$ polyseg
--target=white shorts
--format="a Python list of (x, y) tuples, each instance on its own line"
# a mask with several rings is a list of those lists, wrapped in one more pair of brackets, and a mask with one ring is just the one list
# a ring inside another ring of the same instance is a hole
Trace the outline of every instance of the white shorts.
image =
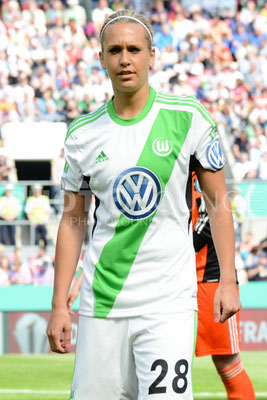
[(80, 315), (76, 351), (75, 368), (70, 399), (75, 400), (169, 400), (177, 399), (193, 400), (191, 372), (195, 343), (197, 313), (191, 309), (183, 312), (171, 313), (161, 313), (135, 317), (123, 318), (97, 318)]

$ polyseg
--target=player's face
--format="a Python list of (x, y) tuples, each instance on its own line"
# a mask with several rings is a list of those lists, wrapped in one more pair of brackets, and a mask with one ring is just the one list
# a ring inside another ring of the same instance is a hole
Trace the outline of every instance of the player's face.
[(148, 84), (148, 72), (154, 61), (155, 53), (154, 49), (149, 49), (145, 30), (141, 24), (137, 23), (117, 23), (107, 27), (104, 33), (103, 51), (99, 53), (102, 66), (107, 72), (113, 84), (114, 91), (131, 92), (137, 91), (144, 86)]

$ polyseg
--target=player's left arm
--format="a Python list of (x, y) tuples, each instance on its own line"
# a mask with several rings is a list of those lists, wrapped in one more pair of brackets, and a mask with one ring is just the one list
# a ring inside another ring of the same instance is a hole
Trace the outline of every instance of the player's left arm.
[(241, 304), (237, 293), (236, 286), (235, 257), (235, 237), (230, 202), (227, 193), (223, 169), (214, 172), (201, 167), (197, 169), (197, 175), (205, 201), (207, 209), (209, 215), (211, 231), (220, 267), (220, 282), (214, 298), (214, 318), (215, 322), (224, 322), (241, 309)]

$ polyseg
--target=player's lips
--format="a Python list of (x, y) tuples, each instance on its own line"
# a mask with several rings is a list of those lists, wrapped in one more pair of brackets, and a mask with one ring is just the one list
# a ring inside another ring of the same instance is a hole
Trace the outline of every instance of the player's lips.
[(117, 74), (120, 76), (126, 76), (134, 74), (135, 73), (129, 70), (124, 70), (122, 71), (121, 71)]

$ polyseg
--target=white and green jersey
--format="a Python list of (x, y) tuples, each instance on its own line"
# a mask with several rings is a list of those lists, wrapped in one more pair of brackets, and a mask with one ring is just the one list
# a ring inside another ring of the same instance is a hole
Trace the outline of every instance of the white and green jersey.
[(186, 188), (189, 175), (190, 156), (195, 156), (203, 168), (214, 170), (221, 169), (224, 163), (216, 131), (216, 125), (204, 107), (194, 97), (180, 97), (157, 93), (151, 87), (148, 102), (139, 115), (130, 119), (123, 119), (116, 114), (111, 100), (95, 112), (79, 117), (72, 122), (67, 133), (65, 145), (66, 164), (62, 179), (63, 189), (78, 192), (85, 178), (96, 198), (96, 221), (84, 260), (84, 277), (81, 291), (80, 314), (99, 317), (117, 317), (132, 316), (156, 312), (163, 310), (197, 309), (196, 293), (195, 256), (189, 223), (190, 215), (186, 200)]

